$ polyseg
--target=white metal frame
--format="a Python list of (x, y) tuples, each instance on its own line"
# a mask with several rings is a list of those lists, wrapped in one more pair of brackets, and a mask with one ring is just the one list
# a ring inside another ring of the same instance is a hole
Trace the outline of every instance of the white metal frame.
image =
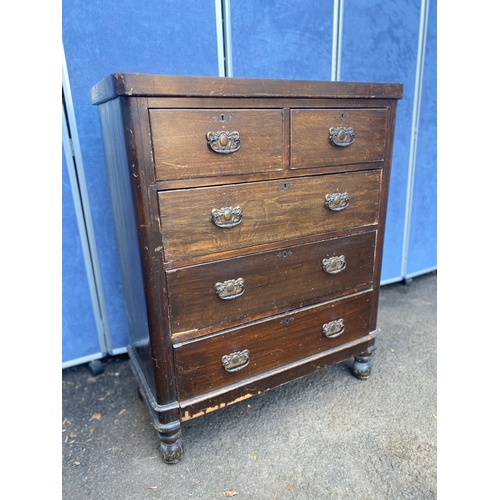
[(230, 0), (215, 0), (216, 22), (218, 57), (218, 68), (220, 77), (233, 77), (232, 51), (231, 28), (231, 9)]
[(331, 81), (339, 81), (340, 79), (341, 58), (342, 44), (343, 13), (344, 0), (334, 0), (333, 13), (332, 47)]
[(68, 367), (102, 358), (108, 354), (120, 354), (126, 351), (125, 347), (113, 350), (108, 320), (97, 250), (92, 222), (90, 206), (85, 180), (84, 169), (79, 140), (64, 50), (62, 46), (62, 89), (66, 106), (66, 109), (62, 108), (62, 141), (68, 172), (84, 259), (99, 343), (101, 351), (90, 355), (62, 362), (62, 368)]
[(411, 136), (409, 157), (407, 191), (407, 195), (405, 213), (404, 238), (402, 252), (402, 262), (401, 275), (403, 279), (410, 279), (413, 277), (437, 270), (437, 265), (431, 268), (408, 274), (408, 263), (410, 239), (414, 184), (416, 164), (418, 133), (423, 82), (426, 43), (429, 9), (429, 0), (421, 0), (419, 36), (416, 69), (415, 86), (413, 104)]

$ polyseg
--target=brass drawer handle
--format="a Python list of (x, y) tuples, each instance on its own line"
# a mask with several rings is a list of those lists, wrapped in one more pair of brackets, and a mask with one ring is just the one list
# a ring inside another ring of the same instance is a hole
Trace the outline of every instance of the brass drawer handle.
[(239, 205), (235, 207), (223, 207), (219, 209), (212, 209), (212, 222), (217, 226), (223, 228), (230, 228), (234, 227), (238, 225), (242, 222), (242, 209)]
[(344, 331), (344, 323), (343, 319), (338, 319), (340, 320), (335, 320), (325, 324), (322, 326), (323, 334), (328, 338), (334, 338), (340, 336)]
[(355, 142), (355, 134), (352, 127), (331, 127), (329, 130), (331, 144), (341, 147), (347, 147)]
[(221, 361), (224, 369), (228, 372), (235, 372), (240, 370), (244, 368), (248, 365), (250, 360), (249, 355), (249, 349), (244, 349), (246, 350), (230, 353), (232, 354), (222, 356)]
[(339, 273), (345, 269), (346, 265), (345, 256), (341, 255), (342, 256), (335, 256), (328, 258), (323, 259), (322, 263), (323, 265), (323, 269), (326, 273), (331, 274), (335, 274)]
[(239, 133), (236, 130), (230, 133), (217, 131), (218, 132), (208, 132), (206, 136), (208, 144), (212, 151), (222, 154), (228, 154), (233, 153), (240, 149), (241, 144), (240, 143)]
[(236, 298), (240, 296), (244, 293), (244, 278), (239, 278), (235, 280), (233, 279), (222, 282), (217, 282), (215, 285), (216, 292), (219, 297), (224, 300), (231, 300)]
[(325, 197), (325, 204), (326, 208), (332, 211), (340, 211), (346, 209), (349, 205), (349, 197), (347, 192), (343, 193), (337, 193), (327, 194)]

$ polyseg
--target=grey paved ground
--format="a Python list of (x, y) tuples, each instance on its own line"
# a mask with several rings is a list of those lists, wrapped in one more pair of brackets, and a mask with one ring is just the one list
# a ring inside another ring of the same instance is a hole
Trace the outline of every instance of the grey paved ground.
[(63, 370), (62, 449), (62, 496), (63, 500), (208, 499), (275, 499), (437, 499), (437, 410), (436, 301), (437, 273), (431, 273), (414, 279), (411, 285), (393, 284), (382, 287), (379, 317), (380, 334), (371, 378), (366, 381), (357, 380), (348, 371), (349, 362), (336, 365), (240, 403), (182, 424), (186, 456), (176, 465), (166, 465), (158, 455), (156, 437), (145, 406), (137, 397), (137, 388), (125, 356), (111, 358), (105, 362), (105, 372), (94, 378), (86, 365)]

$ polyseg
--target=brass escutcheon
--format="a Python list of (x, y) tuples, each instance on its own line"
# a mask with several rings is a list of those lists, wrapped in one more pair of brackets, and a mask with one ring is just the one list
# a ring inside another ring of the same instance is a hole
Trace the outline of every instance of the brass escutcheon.
[(325, 195), (325, 204), (326, 208), (332, 211), (340, 211), (346, 209), (349, 205), (350, 200), (347, 192), (342, 193), (334, 193)]
[(342, 256), (335, 256), (328, 258), (323, 259), (322, 263), (323, 265), (323, 269), (326, 273), (331, 274), (336, 274), (340, 272), (345, 269), (346, 265), (345, 256), (341, 255)]
[(228, 355), (224, 355), (221, 359), (222, 365), (227, 372), (234, 372), (238, 371), (242, 369), (248, 365), (250, 360), (249, 357), (249, 349), (245, 349), (242, 351), (234, 352)]
[(234, 299), (240, 296), (244, 293), (244, 280), (242, 277), (237, 279), (233, 279), (222, 282), (217, 282), (215, 285), (215, 289), (218, 297), (224, 300), (229, 300)]
[(328, 338), (334, 338), (340, 336), (344, 331), (344, 323), (343, 319), (338, 319), (340, 320), (335, 320), (325, 324), (322, 326), (323, 334)]
[(223, 228), (230, 228), (234, 227), (238, 225), (242, 222), (242, 209), (239, 205), (235, 207), (223, 207), (219, 209), (213, 209), (211, 214), (212, 216), (212, 222), (217, 226)]
[(344, 147), (348, 146), (354, 143), (356, 138), (352, 127), (332, 127), (329, 129), (330, 139), (330, 143), (335, 146)]
[(208, 145), (212, 151), (222, 154), (228, 154), (233, 153), (239, 150), (241, 145), (240, 142), (239, 133), (235, 131), (228, 133), (224, 131), (218, 131), (216, 132), (208, 132), (206, 135)]

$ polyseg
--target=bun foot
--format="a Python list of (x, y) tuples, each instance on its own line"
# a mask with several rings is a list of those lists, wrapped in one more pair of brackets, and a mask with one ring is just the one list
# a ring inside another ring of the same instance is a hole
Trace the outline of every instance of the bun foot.
[(180, 438), (173, 443), (168, 443), (164, 441), (160, 434), (160, 452), (163, 459), (167, 464), (174, 464), (180, 461), (184, 454), (184, 448), (182, 439)]
[(157, 432), (160, 440), (160, 452), (163, 459), (167, 464), (174, 464), (180, 461), (184, 454), (184, 450), (183, 441), (181, 435), (180, 421), (174, 421), (163, 426), (162, 432)]
[(374, 345), (366, 351), (358, 355), (354, 356), (354, 361), (351, 367), (351, 373), (357, 378), (361, 380), (365, 380), (369, 378), (371, 374), (372, 366), (372, 356), (376, 346)]

